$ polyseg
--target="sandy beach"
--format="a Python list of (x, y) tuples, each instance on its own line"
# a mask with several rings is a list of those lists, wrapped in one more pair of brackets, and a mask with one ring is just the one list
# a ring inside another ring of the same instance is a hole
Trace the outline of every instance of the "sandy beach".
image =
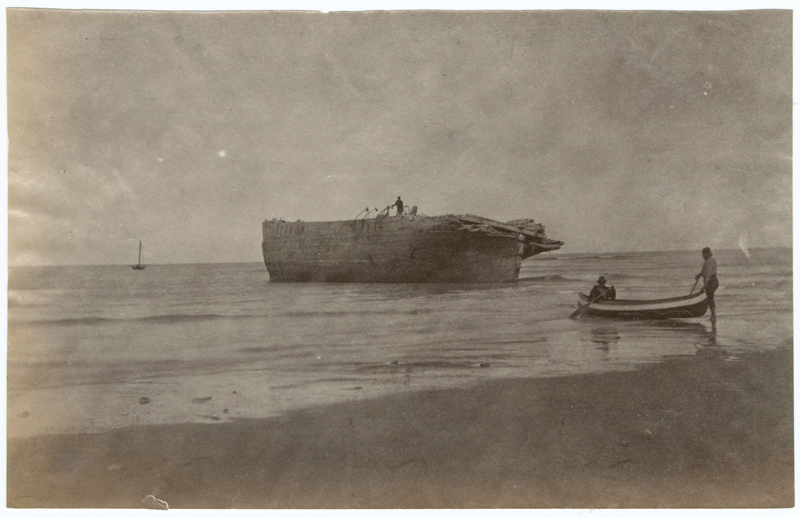
[(734, 359), (723, 347), (698, 348), (696, 355), (673, 359), (629, 372), (554, 378), (491, 381), (468, 389), (430, 391), (314, 408), (275, 418), (224, 423), (129, 427), (104, 433), (37, 437), (8, 440), (8, 507), (140, 508), (155, 505), (149, 494), (173, 508), (782, 508), (794, 506), (792, 350), (788, 348), (743, 355)]

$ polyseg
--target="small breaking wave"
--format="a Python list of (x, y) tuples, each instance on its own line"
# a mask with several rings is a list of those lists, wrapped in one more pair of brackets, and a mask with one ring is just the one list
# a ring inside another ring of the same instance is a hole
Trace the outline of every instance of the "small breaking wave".
[(84, 317), (53, 319), (9, 320), (8, 324), (18, 326), (87, 326), (127, 322), (149, 324), (167, 324), (201, 322), (207, 321), (251, 319), (278, 317), (298, 318), (323, 317), (364, 316), (387, 314), (398, 314), (415, 315), (434, 312), (429, 309), (414, 308), (400, 311), (392, 309), (385, 310), (345, 311), (294, 311), (282, 313), (229, 315), (216, 313), (198, 314), (155, 315), (136, 317)]
[(459, 370), (470, 370), (478, 368), (483, 368), (491, 366), (488, 362), (472, 361), (424, 360), (399, 363), (400, 362), (393, 362), (389, 364), (366, 364), (356, 367), (356, 370), (360, 372), (379, 373), (387, 373), (434, 370), (448, 370), (452, 369)]
[(521, 283), (526, 282), (561, 282), (565, 283), (570, 282), (570, 283), (577, 282), (583, 282), (583, 280), (581, 279), (568, 278), (557, 274), (552, 274), (550, 275), (537, 276), (525, 277), (520, 277), (517, 281)]
[(61, 326), (100, 325), (109, 323), (132, 322), (157, 324), (161, 323), (166, 324), (220, 320), (225, 319), (236, 319), (259, 318), (264, 315), (233, 315), (211, 314), (177, 314), (175, 315), (158, 315), (128, 318), (96, 317), (89, 317), (35, 320), (20, 320), (18, 321), (10, 320), (8, 325), (25, 326)]
[(310, 311), (295, 311), (279, 314), (274, 316), (291, 317), (291, 318), (302, 317), (332, 317), (355, 316), (364, 316), (387, 315), (400, 314), (413, 315), (433, 313), (434, 309), (413, 308), (415, 309), (398, 310), (393, 308), (382, 310), (363, 310), (359, 311), (351, 310)]

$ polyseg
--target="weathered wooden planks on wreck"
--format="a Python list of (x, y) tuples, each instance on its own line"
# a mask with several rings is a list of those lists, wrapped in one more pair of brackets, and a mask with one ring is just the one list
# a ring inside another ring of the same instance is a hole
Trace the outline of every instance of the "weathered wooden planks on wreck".
[(517, 280), (522, 259), (548, 249), (536, 250), (537, 245), (559, 248), (563, 243), (547, 239), (542, 232), (535, 232), (526, 227), (503, 224), (474, 215), (462, 216), (447, 215), (434, 217), (382, 217), (344, 221), (316, 222), (289, 222), (275, 219), (264, 221), (262, 251), (271, 280), (290, 282), (450, 282), (513, 282)]

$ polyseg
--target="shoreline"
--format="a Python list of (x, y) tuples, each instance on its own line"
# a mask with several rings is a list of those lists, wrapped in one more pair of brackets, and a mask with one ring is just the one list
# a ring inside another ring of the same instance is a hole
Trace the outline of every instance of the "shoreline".
[(156, 425), (123, 428), (95, 434), (52, 435), (7, 440), (7, 508), (146, 508), (145, 496), (152, 495), (174, 508), (374, 509), (517, 508), (781, 508), (794, 507), (793, 351), (791, 347), (743, 354), (729, 362), (725, 348), (707, 346), (692, 357), (670, 358), (629, 371), (547, 378), (491, 380), (472, 387), (421, 391), (292, 411), (281, 417), (237, 420), (231, 423)]

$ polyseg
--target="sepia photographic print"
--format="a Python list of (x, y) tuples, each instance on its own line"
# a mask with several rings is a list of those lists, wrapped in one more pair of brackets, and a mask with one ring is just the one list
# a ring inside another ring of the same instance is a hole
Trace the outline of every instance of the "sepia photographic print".
[(12, 509), (406, 509), (727, 509), (791, 510), (795, 504), (792, 197), (793, 11), (784, 7), (713, 10), (521, 8), (299, 8), (207, 9), (201, 1), (198, 10), (7, 8), (8, 244), (6, 507)]

